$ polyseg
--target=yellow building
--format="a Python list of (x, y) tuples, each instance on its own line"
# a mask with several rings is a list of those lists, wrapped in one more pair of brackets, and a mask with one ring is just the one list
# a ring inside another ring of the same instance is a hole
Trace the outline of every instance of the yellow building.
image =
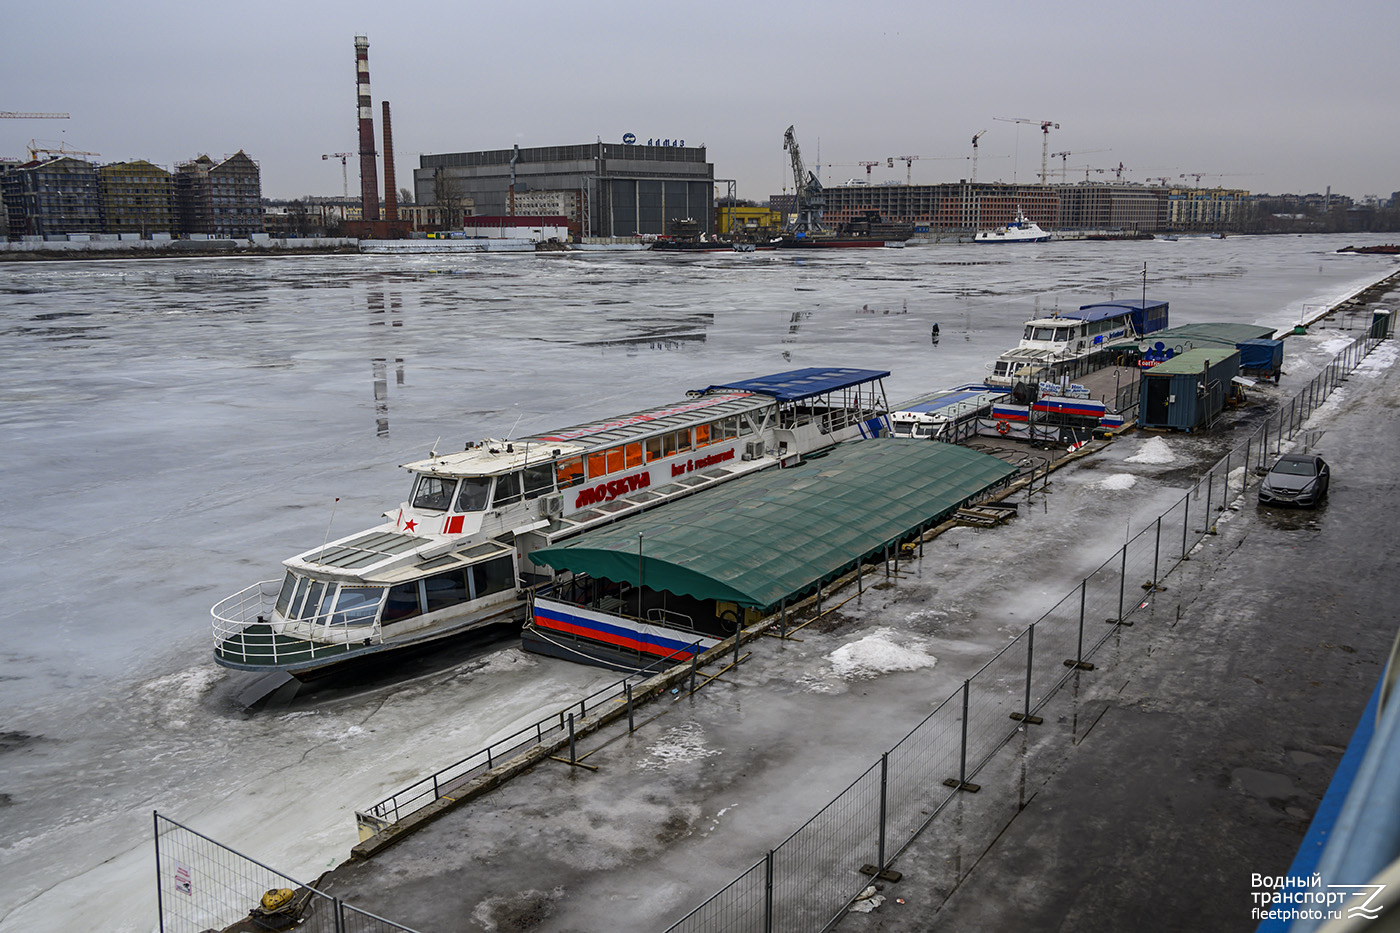
[(147, 161), (139, 160), (106, 165), (96, 169), (104, 232), (110, 233), (135, 233), (147, 236), (153, 232), (170, 233), (176, 231), (176, 218), (173, 177), (168, 171)]

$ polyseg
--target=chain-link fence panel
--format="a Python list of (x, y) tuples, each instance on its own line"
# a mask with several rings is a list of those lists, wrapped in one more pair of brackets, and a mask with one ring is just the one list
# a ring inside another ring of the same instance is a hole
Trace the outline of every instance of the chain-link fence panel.
[(761, 860), (694, 910), (668, 928), (666, 933), (764, 933), (771, 929), (771, 852), (769, 857)]

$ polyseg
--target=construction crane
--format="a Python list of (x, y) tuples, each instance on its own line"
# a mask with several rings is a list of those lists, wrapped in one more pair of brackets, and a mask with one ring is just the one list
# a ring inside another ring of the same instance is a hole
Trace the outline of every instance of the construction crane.
[(0, 118), (19, 119), (69, 119), (70, 114), (63, 112), (20, 112), (0, 111)]
[(793, 230), (814, 231), (821, 230), (821, 216), (825, 206), (824, 192), (821, 183), (814, 173), (806, 171), (800, 153), (793, 126), (790, 125), (784, 133), (784, 150), (789, 152), (795, 187), (795, 197), (796, 217)]
[(976, 184), (977, 168), (978, 142), (981, 136), (985, 135), (988, 130), (984, 128), (983, 130), (973, 135), (972, 140), (972, 168), (971, 179), (972, 183)]
[(907, 156), (891, 157), (888, 158), (888, 167), (893, 169), (895, 160), (904, 161), (906, 165), (906, 185), (912, 185), (912, 162), (924, 158), (918, 155), (905, 155)]
[(58, 157), (69, 156), (86, 156), (97, 157), (101, 153), (69, 149), (61, 141), (58, 149), (53, 149), (39, 147), (36, 140), (32, 139), (27, 147), (31, 160), (37, 160), (39, 154), (42, 153)]
[(355, 154), (346, 152), (339, 152), (330, 154), (323, 154), (321, 157), (323, 161), (333, 158), (339, 158), (342, 164), (343, 192), (343, 200), (348, 201), (348, 185), (347, 158)]
[(1182, 179), (1189, 177), (1194, 179), (1195, 183), (1194, 187), (1199, 187), (1201, 179), (1206, 177), (1220, 179), (1227, 177), (1243, 177), (1260, 174), (1258, 173), (1185, 173), (1177, 176)]
[(874, 166), (881, 164), (877, 159), (876, 161), (858, 161), (857, 164), (865, 168), (867, 175), (867, 183), (869, 183), (871, 179), (871, 171)]
[(1067, 162), (1068, 155), (1080, 155), (1105, 152), (1111, 152), (1111, 149), (1099, 149), (1097, 150), (1064, 151), (1051, 154), (1051, 157), (1061, 158), (1062, 164), (1061, 182), (1064, 184), (1066, 180)]
[(1057, 122), (1045, 120), (1038, 121), (1025, 118), (993, 118), (1002, 122), (1010, 122), (1020, 124), (1038, 125), (1043, 133), (1042, 152), (1042, 167), (1040, 175), (1042, 185), (1047, 184), (1048, 156), (1048, 135), (1051, 129), (1059, 130), (1060, 126)]

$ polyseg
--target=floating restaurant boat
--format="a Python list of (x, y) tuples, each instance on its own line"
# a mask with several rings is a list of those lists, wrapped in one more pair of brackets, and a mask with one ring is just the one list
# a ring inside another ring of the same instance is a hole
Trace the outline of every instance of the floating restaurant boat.
[(800, 462), (802, 456), (849, 439), (888, 435), (883, 371), (836, 368), (798, 370), (696, 390), (679, 402), (531, 437), (470, 443), (464, 450), (405, 464), (413, 479), (408, 499), (386, 513), (382, 524), (302, 552), (285, 561), (283, 578), (255, 583), (212, 607), (216, 663), (238, 670), (289, 673), (304, 680), (402, 648), (420, 647), (485, 626), (517, 623), (523, 618), (525, 589), (551, 576), (529, 559), (533, 551), (761, 469)]
[(1144, 336), (1168, 327), (1169, 304), (1164, 301), (1144, 300), (1106, 302), (1083, 305), (1077, 311), (1028, 320), (1019, 345), (1001, 354), (988, 368), (987, 386), (1011, 389), (1020, 384), (1064, 374), (1111, 341)]
[(1003, 226), (987, 230), (979, 230), (975, 236), (975, 243), (1015, 243), (1044, 242), (1051, 239), (1051, 235), (1025, 216), (1018, 206), (1016, 219)]

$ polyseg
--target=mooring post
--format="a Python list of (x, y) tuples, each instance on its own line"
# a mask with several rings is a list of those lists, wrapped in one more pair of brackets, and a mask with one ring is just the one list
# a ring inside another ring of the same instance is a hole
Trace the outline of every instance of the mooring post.
[(863, 593), (862, 561), (858, 560), (857, 563), (857, 571), (858, 595)]
[(627, 712), (629, 733), (635, 732), (633, 710), (633, 706), (632, 685), (626, 681), (625, 685), (627, 705)]
[(780, 636), (785, 640), (787, 636), (786, 598), (784, 598), (781, 602), (780, 631)]
[(886, 578), (888, 579), (890, 575), (890, 547), (888, 542), (884, 549), (884, 570)]
[(736, 622), (736, 630), (734, 638), (734, 658), (733, 665), (736, 671), (740, 661), (740, 652), (742, 628)]
[(574, 715), (571, 711), (568, 716), (568, 726), (570, 757), (570, 761), (571, 765), (575, 764), (577, 760), (576, 755)]

